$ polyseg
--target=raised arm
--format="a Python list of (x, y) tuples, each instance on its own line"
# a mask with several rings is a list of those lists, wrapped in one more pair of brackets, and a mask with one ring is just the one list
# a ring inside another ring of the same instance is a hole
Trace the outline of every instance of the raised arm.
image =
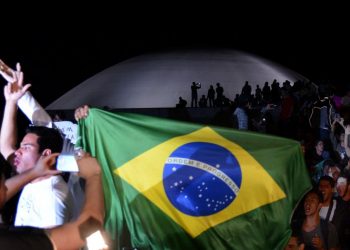
[(345, 126), (345, 130), (344, 145), (346, 152), (347, 155), (350, 159), (350, 145), (349, 147), (350, 139), (350, 126), (349, 124)]
[(0, 150), (4, 157), (11, 160), (10, 156), (15, 152), (17, 140), (17, 127), (16, 125), (17, 121), (16, 117), (17, 113), (17, 102), (24, 94), (30, 86), (30, 84), (23, 85), (23, 72), (20, 71), (20, 66), (16, 72), (14, 72), (13, 77), (14, 81), (7, 84), (4, 88), (4, 95), (6, 100), (2, 123), (0, 139)]
[(331, 143), (334, 151), (335, 151), (338, 144), (338, 142), (336, 138), (335, 133), (336, 124), (339, 123), (340, 118), (335, 118), (332, 123), (331, 126), (331, 130), (330, 135), (329, 133)]
[(13, 70), (9, 67), (0, 59), (0, 75), (2, 75), (5, 79), (8, 82), (12, 82), (13, 80)]
[[(48, 113), (42, 107), (36, 100), (28, 90), (18, 101), (17, 104), (18, 106), (31, 122), (33, 124), (39, 126), (43, 126), (52, 127), (52, 120)], [(0, 73), (7, 82), (13, 82), (14, 80), (14, 75), (15, 71), (12, 69), (1, 60), (0, 61)], [(19, 63), (16, 64), (17, 71), (21, 71), (21, 67)]]
[(78, 218), (75, 222), (65, 224), (56, 228), (48, 230), (51, 239), (58, 250), (65, 249), (77, 249), (84, 246), (86, 237), (91, 232), (103, 229), (104, 217), (104, 197), (102, 187), (101, 169), (96, 159), (89, 156), (90, 155), (85, 155), (82, 159), (78, 160), (79, 171), (79, 175), (86, 180), (85, 190), (86, 198), (82, 211)]
[(350, 124), (344, 125), (344, 118), (341, 118), (337, 119), (337, 122), (343, 127), (345, 135), (344, 136), (344, 145), (347, 157), (349, 157), (350, 159), (350, 145), (349, 147), (350, 139)]

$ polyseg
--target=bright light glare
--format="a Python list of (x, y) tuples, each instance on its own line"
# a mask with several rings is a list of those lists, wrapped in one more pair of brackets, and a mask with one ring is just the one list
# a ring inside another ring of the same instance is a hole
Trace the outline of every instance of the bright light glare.
[(100, 231), (98, 230), (86, 238), (87, 244), (87, 248), (90, 250), (97, 250), (108, 249), (108, 247), (106, 244)]

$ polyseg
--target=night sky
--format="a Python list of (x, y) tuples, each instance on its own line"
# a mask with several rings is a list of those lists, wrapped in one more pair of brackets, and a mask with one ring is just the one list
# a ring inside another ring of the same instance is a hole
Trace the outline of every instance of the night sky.
[(349, 83), (349, 69), (350, 43), (348, 21), (346, 17), (341, 14), (334, 13), (330, 16), (323, 13), (305, 11), (301, 12), (295, 11), (246, 12), (242, 13), (237, 9), (232, 9), (230, 13), (212, 12), (215, 13), (189, 12), (184, 15), (175, 11), (171, 13), (156, 11), (139, 15), (135, 12), (116, 18), (124, 10), (119, 10), (113, 17), (107, 13), (105, 17), (101, 18), (93, 15), (87, 15), (82, 18), (72, 17), (66, 17), (64, 13), (60, 13), (59, 19), (51, 17), (48, 13), (45, 18), (37, 21), (26, 19), (16, 26), (7, 30), (6, 35), (2, 34), (0, 45), (0, 57), (12, 67), (20, 60), (24, 72), (26, 81), (33, 84), (31, 90), (44, 107), (78, 84), (106, 68), (129, 58), (149, 52), (168, 49), (187, 48), (228, 48), (244, 50), (265, 57), (290, 68), (309, 78), (316, 83), (327, 82), (344, 86)]

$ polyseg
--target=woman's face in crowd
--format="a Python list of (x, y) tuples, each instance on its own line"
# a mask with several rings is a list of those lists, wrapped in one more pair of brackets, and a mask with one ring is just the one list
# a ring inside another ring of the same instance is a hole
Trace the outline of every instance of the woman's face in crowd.
[(316, 150), (322, 152), (324, 149), (324, 145), (323, 141), (318, 141), (316, 145)]

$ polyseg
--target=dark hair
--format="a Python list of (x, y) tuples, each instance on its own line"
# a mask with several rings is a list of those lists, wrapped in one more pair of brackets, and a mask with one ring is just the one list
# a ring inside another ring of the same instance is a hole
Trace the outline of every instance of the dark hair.
[(314, 143), (315, 148), (317, 146), (319, 142), (323, 142), (325, 145), (325, 141), (322, 139), (317, 139)]
[(37, 142), (39, 146), (39, 153), (42, 153), (45, 149), (49, 149), (54, 153), (63, 151), (62, 150), (63, 144), (63, 138), (59, 130), (51, 128), (40, 126), (31, 126), (27, 128), (26, 133), (30, 133), (34, 134), (38, 136), (38, 138)]
[(328, 166), (332, 166), (330, 167), (336, 166), (336, 164), (333, 160), (329, 159), (328, 159), (324, 161), (323, 166), (323, 167)]
[(324, 201), (324, 199), (322, 194), (317, 188), (313, 188), (305, 194), (304, 198), (306, 198), (306, 196), (313, 193), (317, 195), (318, 198), (320, 203), (323, 203)]
[(322, 176), (319, 180), (318, 185), (319, 185), (322, 180), (328, 181), (333, 189), (335, 185), (335, 182), (333, 178), (327, 175)]

